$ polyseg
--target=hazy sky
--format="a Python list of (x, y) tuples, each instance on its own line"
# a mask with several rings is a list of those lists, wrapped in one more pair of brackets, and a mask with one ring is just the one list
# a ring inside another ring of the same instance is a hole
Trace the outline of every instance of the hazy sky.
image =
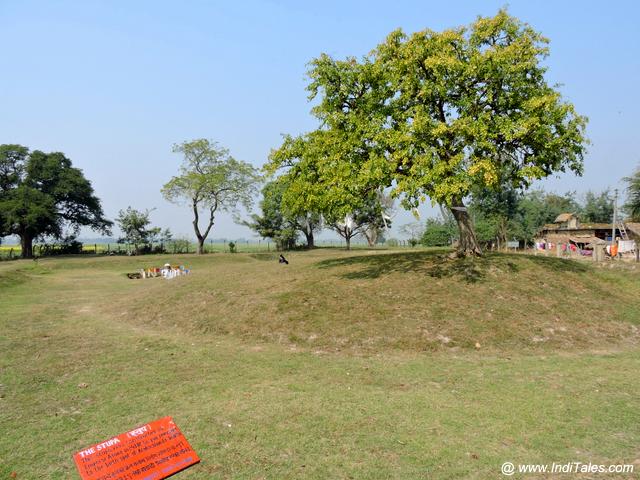
[[(0, 143), (19, 143), (34, 149), (64, 152), (90, 179), (110, 219), (122, 208), (157, 208), (152, 215), (154, 223), (178, 233), (192, 235), (189, 210), (168, 204), (159, 193), (160, 187), (176, 173), (181, 159), (170, 151), (173, 143), (201, 137), (213, 138), (229, 148), (234, 156), (261, 167), (272, 148), (279, 145), (281, 133), (297, 134), (314, 128), (305, 89), (306, 62), (324, 52), (337, 57), (366, 54), (397, 26), (410, 33), (427, 27), (436, 30), (470, 23), (478, 15), (494, 15), (505, 1), (330, 2), (262, 1), (226, 2), (202, 1), (56, 1), (0, 0), (0, 58), (4, 67), (0, 78)], [(551, 39), (548, 80), (562, 84), (563, 95), (574, 103), (578, 112), (589, 117), (588, 135), (592, 141), (582, 178), (567, 176), (546, 181), (541, 186), (559, 192), (621, 187), (620, 179), (640, 164), (637, 142), (640, 105), (640, 69), (639, 2), (537, 1), (509, 1), (508, 10)], [(211, 237), (252, 237), (252, 233), (226, 215), (219, 217)], [(410, 214), (397, 216), (395, 226), (411, 221)]]

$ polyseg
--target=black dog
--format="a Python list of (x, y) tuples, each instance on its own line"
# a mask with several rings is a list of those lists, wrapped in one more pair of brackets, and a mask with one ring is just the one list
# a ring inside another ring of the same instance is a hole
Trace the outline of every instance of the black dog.
[(284, 264), (283, 263), (288, 265), (289, 263), (285, 257), (281, 254), (280, 253), (279, 259), (279, 263), (282, 264)]

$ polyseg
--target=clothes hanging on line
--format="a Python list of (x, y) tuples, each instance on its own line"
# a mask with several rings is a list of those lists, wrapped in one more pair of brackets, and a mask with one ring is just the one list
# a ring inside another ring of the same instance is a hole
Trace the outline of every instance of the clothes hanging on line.
[(619, 253), (623, 253), (635, 251), (636, 247), (636, 244), (634, 240), (619, 240), (618, 243), (618, 251)]

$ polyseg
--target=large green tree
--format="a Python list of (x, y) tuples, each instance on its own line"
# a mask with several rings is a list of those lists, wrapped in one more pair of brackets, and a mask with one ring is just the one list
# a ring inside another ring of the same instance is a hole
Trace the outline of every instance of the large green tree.
[(28, 148), (20, 145), (0, 145), (0, 236), (9, 235), (16, 235), (20, 237), (23, 258), (31, 258), (33, 254), (33, 240), (46, 237), (62, 238), (69, 229), (76, 234), (81, 227), (87, 227), (108, 235), (112, 223), (105, 219), (100, 201), (95, 195), (90, 181), (85, 178), (81, 170), (72, 166), (71, 161), (61, 152), (47, 153), (37, 150), (30, 152)]
[[(360, 195), (376, 189), (390, 187), (393, 195), (401, 197), (405, 207), (414, 207), (428, 198), (449, 208), (457, 223), (459, 231), (459, 255), (481, 254), (465, 200), (476, 187), (500, 188), (501, 172), (509, 172), (508, 182), (515, 188), (526, 188), (535, 180), (559, 171), (581, 173), (586, 140), (584, 134), (586, 118), (577, 114), (572, 104), (562, 99), (558, 90), (546, 82), (543, 61), (548, 53), (547, 40), (526, 24), (500, 10), (496, 16), (478, 19), (469, 26), (437, 32), (426, 30), (408, 35), (399, 30), (393, 32), (369, 55), (361, 60), (351, 58), (341, 61), (324, 54), (311, 62), (309, 91), (318, 102), (313, 111), (323, 125), (316, 131), (295, 140), (287, 136), (283, 145), (271, 158), (272, 168), (283, 166), (316, 176), (315, 187), (324, 196)], [(297, 142), (305, 142), (311, 154), (299, 156), (290, 147)]]
[[(217, 143), (206, 139), (199, 139), (174, 145), (173, 152), (183, 155), (183, 161), (179, 175), (174, 177), (162, 187), (162, 193), (169, 202), (180, 204), (186, 203), (193, 211), (192, 225), (198, 242), (197, 253), (202, 254), (204, 250), (204, 243), (214, 224), (216, 214), (220, 211), (236, 212), (239, 204), (249, 209), (261, 179), (255, 168), (248, 163), (234, 159), (228, 151)], [(200, 225), (201, 210), (205, 212), (204, 227)]]

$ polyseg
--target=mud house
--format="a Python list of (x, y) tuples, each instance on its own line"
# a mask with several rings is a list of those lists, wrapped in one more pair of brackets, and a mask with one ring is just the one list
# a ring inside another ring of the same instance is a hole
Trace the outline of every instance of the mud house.
[[(552, 223), (544, 225), (539, 231), (537, 235), (537, 241), (546, 243), (561, 244), (572, 243), (582, 248), (587, 248), (596, 244), (605, 243), (611, 240), (612, 227), (612, 223), (581, 223), (575, 213), (561, 213)], [(620, 227), (617, 225), (615, 234), (617, 238), (621, 236)], [(638, 233), (640, 233), (640, 224), (637, 224), (638, 228)]]
[(640, 222), (626, 222), (625, 225), (626, 231), (628, 236), (630, 240), (635, 240), (637, 244), (640, 244)]

